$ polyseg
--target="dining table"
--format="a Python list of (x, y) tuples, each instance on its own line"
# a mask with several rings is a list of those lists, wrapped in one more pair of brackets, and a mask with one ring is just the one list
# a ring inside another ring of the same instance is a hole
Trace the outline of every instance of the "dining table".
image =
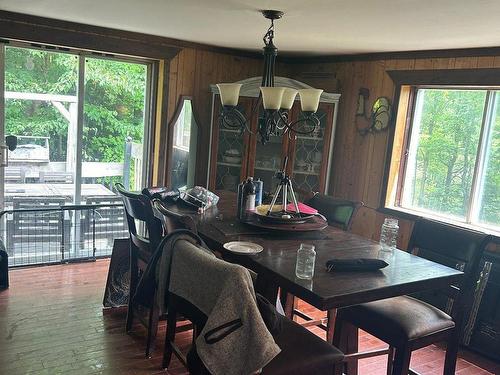
[[(425, 291), (443, 289), (461, 280), (463, 272), (414, 255), (403, 250), (397, 249), (385, 251), (379, 243), (356, 234), (339, 229), (329, 225), (321, 231), (283, 231), (258, 227), (241, 222), (236, 215), (236, 193), (225, 191), (215, 191), (220, 198), (217, 205), (199, 213), (184, 204), (176, 203), (166, 203), (169, 209), (183, 215), (190, 215), (196, 223), (198, 233), (211, 249), (219, 252), (224, 259), (240, 264), (256, 272), (257, 278), (255, 286), (256, 290), (270, 301), (276, 301), (279, 289), (287, 292), (320, 310), (327, 311), (362, 303)], [(362, 258), (384, 259), (389, 265), (377, 271), (351, 272), (327, 271), (326, 262), (331, 259), (359, 259)], [(311, 244), (315, 246), (316, 258), (313, 277), (310, 281), (297, 278), (295, 272), (297, 252), (301, 243)], [(244, 255), (232, 253), (224, 248), (224, 244), (231, 241), (247, 241), (259, 244), (264, 250), (254, 255)], [(328, 342), (332, 340), (333, 330), (331, 326), (327, 333)]]

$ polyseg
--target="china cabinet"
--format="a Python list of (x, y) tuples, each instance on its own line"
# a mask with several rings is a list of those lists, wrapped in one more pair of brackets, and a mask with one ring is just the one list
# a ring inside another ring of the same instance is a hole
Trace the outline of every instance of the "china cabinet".
[[(238, 82), (243, 84), (241, 89), (238, 107), (248, 120), (248, 126), (253, 133), (245, 132), (241, 134), (236, 130), (228, 129), (219, 125), (219, 114), (221, 110), (221, 105), (217, 87), (212, 84), (212, 108), (211, 141), (209, 164), (207, 180), (209, 189), (214, 190), (221, 189), (225, 190), (236, 191), (238, 183), (250, 176), (263, 181), (264, 192), (273, 192), (277, 183), (274, 174), (282, 168), (284, 160), (288, 156), (287, 171), (292, 177), (295, 189), (310, 191), (327, 192), (330, 174), (335, 125), (340, 94), (322, 93), (317, 114), (320, 120), (320, 125), (311, 134), (298, 134), (294, 137), (282, 136), (273, 136), (265, 145), (261, 145), (257, 130), (260, 122), (264, 116), (263, 112), (251, 114), (256, 105), (261, 77), (257, 77)], [(275, 86), (289, 87), (298, 89), (311, 87), (299, 81), (281, 77), (275, 77)], [(300, 104), (297, 99), (289, 114), (293, 120), (301, 117)]]

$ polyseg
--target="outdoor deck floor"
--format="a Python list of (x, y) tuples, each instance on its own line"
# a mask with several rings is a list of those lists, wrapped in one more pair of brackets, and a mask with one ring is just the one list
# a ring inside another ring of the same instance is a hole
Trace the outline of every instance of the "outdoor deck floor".
[[(11, 289), (0, 292), (0, 374), (92, 374), (96, 373), (111, 374), (166, 374), (160, 368), (165, 326), (161, 324), (156, 351), (151, 359), (144, 358), (145, 330), (138, 326), (130, 336), (124, 333), (125, 311), (119, 310), (102, 312), (102, 299), (109, 261), (100, 259), (98, 262), (15, 269), (10, 271)], [(414, 353), (411, 366), (422, 374), (441, 374), (444, 358), (444, 350), (434, 345)], [(500, 365), (467, 351), (462, 351), (458, 362), (457, 374), (500, 374)], [(386, 357), (379, 357), (360, 361), (360, 374), (385, 374)], [(382, 347), (383, 343), (363, 333), (360, 339), (362, 349)], [(167, 374), (188, 374), (178, 361), (174, 361)], [(178, 335), (179, 342), (184, 349), (189, 345), (190, 333), (186, 332)], [(323, 334), (319, 328), (313, 328), (314, 333)]]

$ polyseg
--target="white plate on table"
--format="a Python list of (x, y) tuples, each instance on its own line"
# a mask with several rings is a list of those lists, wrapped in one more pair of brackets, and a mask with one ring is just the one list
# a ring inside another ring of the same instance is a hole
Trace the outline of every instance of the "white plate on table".
[(259, 253), (263, 251), (263, 247), (255, 243), (242, 241), (231, 241), (233, 242), (228, 242), (223, 245), (225, 249), (234, 253), (241, 254), (255, 254)]

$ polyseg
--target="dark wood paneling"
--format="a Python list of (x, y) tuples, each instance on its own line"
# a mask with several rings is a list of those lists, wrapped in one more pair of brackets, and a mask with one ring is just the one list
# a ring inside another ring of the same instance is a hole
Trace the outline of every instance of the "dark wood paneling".
[(178, 53), (180, 49), (170, 40), (145, 34), (125, 31), (70, 22), (4, 11), (0, 11), (0, 38), (11, 39), (58, 46), (139, 57), (161, 59), (170, 59)]
[(120, 30), (71, 22), (0, 10), (0, 38), (20, 40), (91, 50), (102, 52), (120, 53), (128, 55), (161, 59), (169, 59), (176, 55), (182, 48), (189, 48), (245, 57), (256, 59), (261, 59), (261, 53), (237, 49), (214, 46), (147, 34)]
[(426, 60), (439, 59), (443, 59), (469, 57), (488, 57), (500, 55), (500, 47), (480, 47), (478, 48), (440, 49), (434, 50), (401, 51), (385, 52), (379, 52), (359, 54), (329, 55), (307, 56), (285, 56), (280, 61), (291, 64), (307, 64), (353, 62), (366, 61), (389, 60), (414, 59)]
[(500, 86), (500, 69), (490, 68), (483, 68), (481, 69), (440, 69), (418, 70), (391, 70), (386, 72), (391, 78), (395, 85), (436, 85), (479, 86)]

